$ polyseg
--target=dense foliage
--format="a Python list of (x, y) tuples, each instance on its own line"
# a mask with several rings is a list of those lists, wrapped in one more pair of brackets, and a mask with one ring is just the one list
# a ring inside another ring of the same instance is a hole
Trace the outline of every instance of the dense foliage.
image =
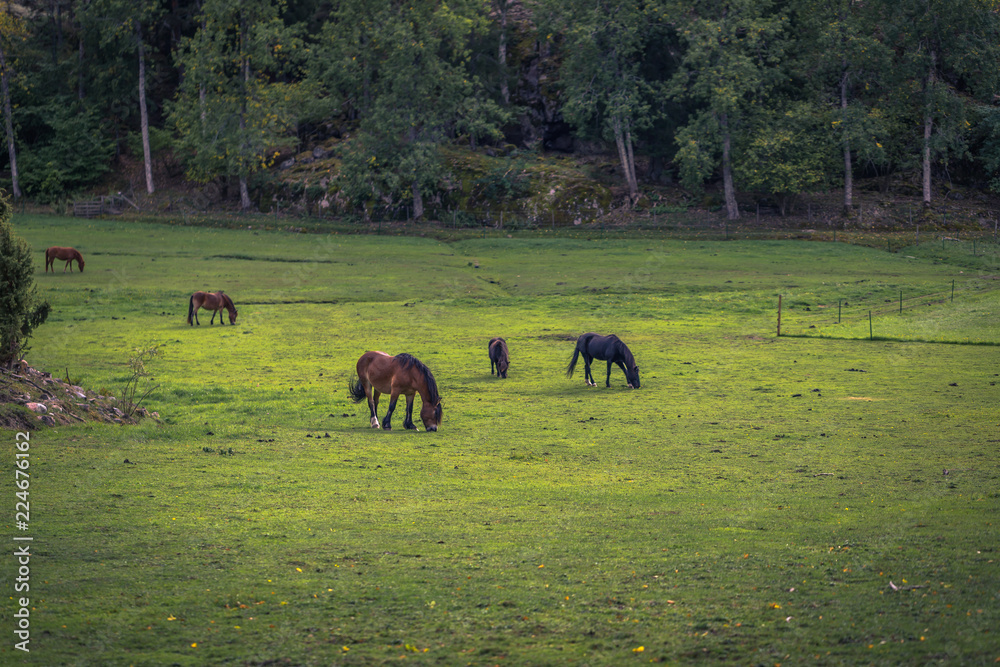
[(28, 243), (14, 234), (10, 222), (12, 211), (10, 200), (6, 193), (0, 191), (0, 367), (9, 368), (22, 357), (26, 349), (26, 343), (32, 332), (46, 320), (50, 310), (49, 303), (38, 298), (33, 276), (34, 267)]
[(9, 169), (4, 175), (11, 192), (41, 201), (59, 199), (95, 181), (125, 151), (147, 162), (147, 191), (154, 191), (149, 165), (156, 151), (173, 153), (193, 180), (238, 184), (243, 208), (253, 206), (254, 175), (272, 166), (276, 157), (334, 137), (351, 137), (338, 155), (337, 172), (324, 187), (347, 207), (410, 205), (418, 218), (428, 200), (441, 200), (454, 185), (440, 149), (447, 144), (538, 150), (604, 150), (618, 156), (623, 189), (632, 202), (669, 161), (679, 183), (694, 191), (721, 179), (728, 216), (738, 217), (737, 192), (755, 192), (781, 200), (817, 188), (843, 188), (845, 209), (851, 209), (853, 177), (919, 173), (924, 203), (933, 204), (935, 179), (993, 188), (1000, 182), (1000, 136), (995, 99), (1000, 87), (1000, 17), (996, 0), (459, 0), (447, 4), (436, 0), (308, 0), (186, 1), (54, 0), (5, 4), (0, 13), (0, 67)]

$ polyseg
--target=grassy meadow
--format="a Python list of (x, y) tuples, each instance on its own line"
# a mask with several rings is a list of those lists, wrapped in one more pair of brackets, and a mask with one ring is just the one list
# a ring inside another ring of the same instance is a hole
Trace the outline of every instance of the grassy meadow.
[[(15, 665), (433, 665), (823, 664), (994, 664), (1000, 657), (1000, 293), (995, 259), (944, 256), (935, 242), (893, 252), (845, 244), (792, 241), (695, 241), (517, 234), (443, 240), (417, 237), (302, 234), (22, 216), (13, 225), (36, 251), (38, 291), (54, 305), (27, 358), (33, 366), (115, 396), (127, 382), (129, 355), (157, 345), (142, 386), (159, 418), (129, 427), (91, 423), (31, 432), (31, 653), (14, 650), (14, 600), (0, 612), (0, 663)], [(372, 430), (366, 405), (351, 403), (346, 389), (358, 357), (368, 349), (413, 353), (433, 370), (443, 396), (444, 420), (438, 433), (413, 432)], [(619, 334), (638, 358), (643, 388), (629, 391), (616, 367), (609, 388), (584, 386), (582, 363), (566, 378), (575, 338), (586, 331)], [(186, 325), (191, 292), (222, 288), (240, 308), (236, 326)], [(85, 273), (44, 273), (43, 249), (50, 245), (76, 246), (86, 258)], [(495, 334), (507, 338), (512, 358), (508, 380), (490, 377), (486, 345)], [(12, 592), (19, 569), (9, 550), (0, 560), (0, 588)], [(12, 472), (6, 484), (8, 535), (16, 536)], [(15, 456), (15, 433), (5, 432), (0, 449), (9, 473)], [(776, 336), (778, 296), (782, 297), (782, 337)]]

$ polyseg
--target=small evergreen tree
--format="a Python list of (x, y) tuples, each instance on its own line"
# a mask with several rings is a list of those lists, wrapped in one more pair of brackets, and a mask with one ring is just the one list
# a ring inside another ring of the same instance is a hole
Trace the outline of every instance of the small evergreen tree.
[(13, 212), (9, 197), (0, 190), (0, 367), (11, 368), (27, 349), (26, 343), (32, 332), (45, 321), (50, 311), (50, 305), (45, 301), (39, 301), (33, 279), (34, 269), (28, 244), (21, 238), (14, 235), (10, 220)]

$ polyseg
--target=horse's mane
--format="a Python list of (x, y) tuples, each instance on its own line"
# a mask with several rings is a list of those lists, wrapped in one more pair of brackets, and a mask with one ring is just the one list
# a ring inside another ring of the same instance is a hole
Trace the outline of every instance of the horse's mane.
[(435, 404), (441, 400), (435, 380), (429, 368), (415, 357), (407, 353), (402, 353), (395, 356), (395, 358), (400, 364), (404, 370), (413, 368), (422, 374), (426, 384), (430, 403)]
[(235, 310), (235, 306), (232, 300), (228, 295), (221, 291), (219, 293), (221, 296), (226, 307)]
[(614, 345), (616, 350), (624, 357), (627, 367), (631, 369), (636, 367), (636, 362), (633, 355), (625, 343), (615, 335)]

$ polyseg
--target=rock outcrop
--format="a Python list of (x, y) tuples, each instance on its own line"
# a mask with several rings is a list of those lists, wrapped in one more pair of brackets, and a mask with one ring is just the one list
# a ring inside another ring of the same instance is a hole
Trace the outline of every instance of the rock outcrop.
[(91, 421), (124, 424), (134, 424), (144, 417), (158, 418), (157, 413), (150, 413), (142, 406), (132, 411), (114, 396), (105, 396), (54, 377), (49, 373), (33, 369), (23, 360), (11, 371), (0, 369), (0, 429), (26, 429), (86, 422)]

